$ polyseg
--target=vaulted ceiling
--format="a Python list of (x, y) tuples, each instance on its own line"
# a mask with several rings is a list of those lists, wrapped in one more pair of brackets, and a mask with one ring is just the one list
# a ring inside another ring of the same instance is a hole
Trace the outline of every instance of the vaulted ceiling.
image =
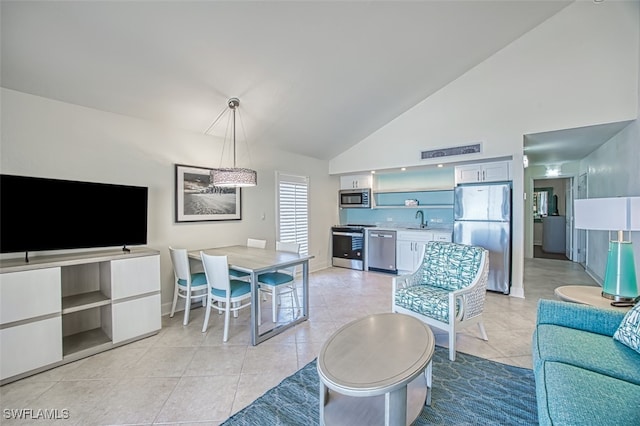
[(122, 2), (80, 1), (1, 1), (1, 85), (6, 88), (105, 111), (145, 119), (201, 133), (226, 106), (227, 99), (239, 96), (241, 115), (249, 142), (327, 160), (341, 153), (567, 6), (571, 1), (310, 1), (290, 2), (268, 1), (126, 1)]

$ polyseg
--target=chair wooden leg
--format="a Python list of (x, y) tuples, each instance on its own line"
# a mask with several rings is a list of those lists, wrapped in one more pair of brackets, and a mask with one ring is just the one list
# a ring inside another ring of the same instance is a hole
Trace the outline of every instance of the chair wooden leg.
[(225, 306), (225, 318), (224, 327), (223, 342), (227, 342), (228, 338), (228, 332), (230, 319), (230, 315), (231, 303), (226, 301)]
[(171, 311), (170, 313), (170, 317), (173, 317), (175, 313), (175, 309), (177, 304), (179, 289), (177, 285), (175, 287), (174, 294)]
[(271, 294), (272, 298), (272, 318), (274, 323), (277, 323), (279, 299), (279, 295), (278, 292), (277, 287), (273, 286)]
[(184, 326), (188, 325), (189, 321), (189, 317), (191, 304), (192, 300), (191, 299), (191, 290), (189, 289), (186, 294), (185, 303), (184, 317), (183, 324)]
[(484, 326), (483, 322), (478, 322), (478, 326), (483, 340), (488, 341), (488, 337)]
[(261, 302), (260, 297), (263, 292), (261, 289), (258, 289), (258, 294), (257, 313), (258, 319), (257, 317), (258, 326), (262, 325), (261, 324)]
[(455, 361), (456, 353), (455, 347), (456, 339), (456, 334), (455, 330), (450, 330), (449, 333), (449, 357), (450, 361)]
[(202, 330), (203, 334), (207, 329), (210, 316), (211, 309), (213, 309), (213, 305), (212, 307), (213, 301), (209, 298), (205, 307), (206, 311)]
[(300, 314), (300, 305), (297, 290), (297, 288), (295, 284), (293, 284), (292, 287), (292, 295), (294, 299), (294, 304), (297, 310), (297, 313)]

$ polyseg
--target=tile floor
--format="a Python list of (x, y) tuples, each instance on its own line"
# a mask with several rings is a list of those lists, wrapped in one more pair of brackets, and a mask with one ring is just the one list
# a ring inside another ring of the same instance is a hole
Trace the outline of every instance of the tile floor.
[[(316, 357), (325, 339), (346, 322), (372, 313), (389, 312), (391, 307), (391, 276), (336, 268), (331, 268), (310, 274), (310, 319), (303, 323), (255, 347), (250, 345), (248, 326), (249, 310), (244, 310), (231, 324), (229, 342), (222, 344), (222, 317), (212, 315), (208, 331), (201, 334), (204, 309), (193, 310), (189, 326), (183, 327), (181, 312), (173, 318), (163, 317), (163, 329), (155, 336), (20, 380), (0, 388), (1, 424), (44, 424), (42, 420), (29, 421), (9, 419), (7, 410), (16, 409), (68, 410), (69, 418), (58, 422), (68, 425), (119, 424), (184, 424), (217, 425)], [(556, 286), (570, 284), (595, 285), (579, 265), (571, 262), (541, 259), (527, 259), (525, 263), (525, 300), (489, 292), (485, 309), (485, 325), (489, 338), (488, 342), (478, 339), (476, 326), (458, 335), (457, 342), (459, 351), (509, 364), (531, 368), (531, 335), (534, 328), (536, 304), (539, 298), (554, 298), (553, 291)], [(437, 345), (447, 346), (447, 336), (435, 331)]]

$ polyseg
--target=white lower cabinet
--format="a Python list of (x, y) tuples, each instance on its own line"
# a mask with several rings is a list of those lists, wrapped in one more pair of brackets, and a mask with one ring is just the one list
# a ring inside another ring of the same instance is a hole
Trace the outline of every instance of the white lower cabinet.
[(1, 385), (16, 380), (35, 372), (76, 360), (111, 348), (116, 345), (154, 334), (161, 329), (159, 252), (147, 249), (135, 249), (128, 253), (118, 251), (90, 252), (68, 255), (34, 257), (28, 264), (19, 259), (3, 260), (0, 264), (0, 344), (1, 348), (0, 369)]
[(10, 377), (51, 364), (62, 361), (62, 351), (61, 316), (56, 317), (5, 328), (0, 330), (0, 378), (4, 379)]
[(397, 234), (397, 248), (396, 252), (397, 262), (397, 267), (400, 273), (412, 272), (416, 270), (422, 258), (424, 251), (424, 244), (433, 240), (433, 232), (429, 231), (399, 231)]
[(415, 271), (422, 261), (424, 254), (424, 245), (430, 241), (440, 241), (451, 242), (452, 238), (451, 232), (441, 230), (429, 231), (398, 231), (397, 236), (396, 260), (399, 273), (407, 273)]

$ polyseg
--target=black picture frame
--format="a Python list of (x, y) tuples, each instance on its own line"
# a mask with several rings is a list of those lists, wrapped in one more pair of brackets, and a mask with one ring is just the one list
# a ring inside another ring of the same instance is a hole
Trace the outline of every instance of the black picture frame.
[(241, 188), (216, 187), (212, 183), (211, 175), (215, 169), (204, 167), (176, 164), (175, 169), (175, 222), (191, 222), (214, 221), (241, 220)]

